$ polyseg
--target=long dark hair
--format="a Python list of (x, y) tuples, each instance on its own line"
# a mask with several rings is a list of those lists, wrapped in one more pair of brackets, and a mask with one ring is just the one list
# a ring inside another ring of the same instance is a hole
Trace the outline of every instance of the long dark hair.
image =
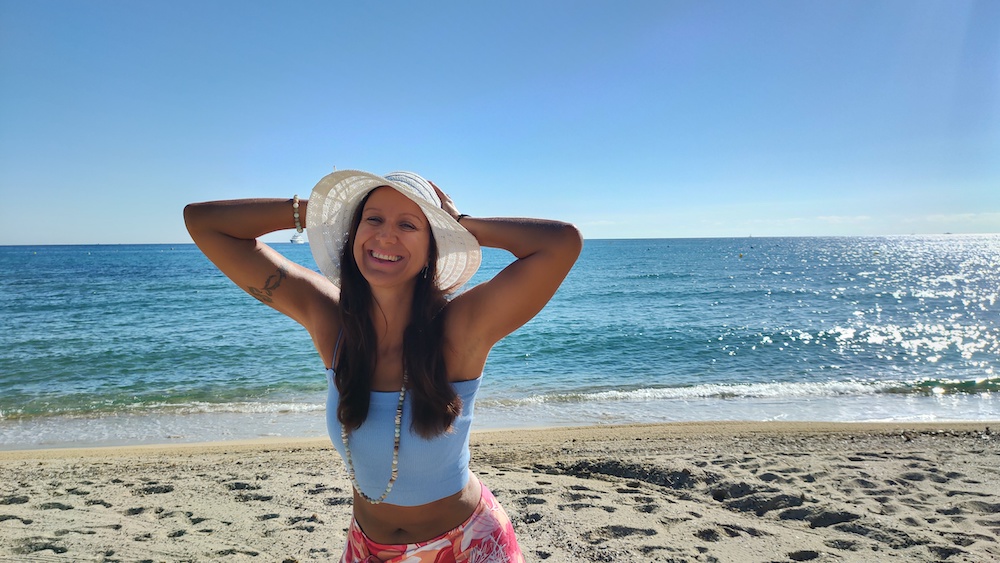
[[(444, 308), (447, 303), (444, 291), (436, 286), (437, 247), (431, 231), (426, 277), (422, 272), (416, 280), (409, 323), (403, 334), (403, 366), (407, 376), (407, 387), (412, 396), (413, 416), (412, 428), (419, 435), (430, 438), (449, 431), (455, 418), (461, 413), (462, 402), (448, 382), (443, 352), (443, 332)], [(341, 254), (340, 318), (343, 329), (340, 358), (335, 368), (335, 380), (340, 396), (337, 412), (339, 421), (349, 430), (357, 429), (366, 419), (369, 409), (372, 377), (377, 363), (377, 339), (371, 315), (373, 300), (370, 286), (359, 270), (353, 251), (357, 231), (370, 191), (355, 210), (351, 223), (349, 235)]]

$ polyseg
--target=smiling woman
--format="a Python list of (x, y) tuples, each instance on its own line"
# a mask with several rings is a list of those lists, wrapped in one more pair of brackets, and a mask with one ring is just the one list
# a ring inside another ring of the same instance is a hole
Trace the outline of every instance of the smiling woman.
[(429, 248), (432, 242), (429, 224), (418, 206), (411, 200), (397, 191), (388, 187), (381, 187), (370, 192), (359, 207), (362, 219), (357, 228), (353, 247), (354, 259), (362, 273), (371, 284), (400, 282), (414, 284), (417, 274), (427, 275)]
[[(469, 439), (473, 410), (487, 356), (495, 343), (535, 316), (550, 299), (576, 261), (583, 244), (579, 233), (571, 224), (548, 220), (471, 218), (459, 213), (452, 200), (429, 181), (407, 171), (380, 176), (351, 170), (332, 173), (317, 184), (308, 202), (301, 201), (295, 216), (294, 200), (246, 200), (192, 204), (185, 208), (185, 221), (196, 244), (229, 278), (259, 300), (294, 319), (308, 331), (326, 368), (328, 384), (327, 425), (334, 446), (341, 455), (354, 490), (353, 517), (342, 562), (422, 561), (449, 562), (475, 559), (499, 562), (524, 562), (511, 521), (488, 489), (469, 469)], [(273, 231), (290, 228), (304, 214), (312, 252), (322, 275), (291, 262), (256, 238)], [(481, 261), (480, 245), (508, 250), (517, 259), (491, 279), (458, 295), (456, 291), (474, 275)]]

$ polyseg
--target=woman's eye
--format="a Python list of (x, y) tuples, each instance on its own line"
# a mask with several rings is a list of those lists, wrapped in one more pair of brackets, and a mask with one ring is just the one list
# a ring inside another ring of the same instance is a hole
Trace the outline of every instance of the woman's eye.
[(399, 226), (405, 230), (415, 230), (416, 228), (413, 224), (409, 223), (403, 223)]
[(376, 216), (370, 216), (365, 219), (367, 223), (375, 225), (377, 224), (381, 224), (382, 220), (380, 217)]

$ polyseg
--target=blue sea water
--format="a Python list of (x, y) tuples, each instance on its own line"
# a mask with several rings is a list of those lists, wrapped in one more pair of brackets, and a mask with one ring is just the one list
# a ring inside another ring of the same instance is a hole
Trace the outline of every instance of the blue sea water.
[[(551, 303), (533, 321), (498, 344), (490, 356), (477, 409), (476, 428), (709, 420), (929, 421), (946, 420), (1000, 420), (1000, 234), (883, 237), (588, 240), (579, 261)], [(202, 441), (263, 437), (315, 437), (325, 435), (325, 381), (320, 361), (306, 333), (298, 325), (247, 296), (217, 271), (193, 245), (0, 246), (0, 449)], [(512, 259), (506, 252), (485, 248), (484, 263), (473, 284), (493, 276)], [(308, 245), (275, 244), (288, 258), (314, 269)]]

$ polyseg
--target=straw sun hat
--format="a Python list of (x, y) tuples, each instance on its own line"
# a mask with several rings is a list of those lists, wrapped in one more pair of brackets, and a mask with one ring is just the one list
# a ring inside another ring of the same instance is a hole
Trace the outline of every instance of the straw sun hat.
[(342, 250), (348, 239), (351, 221), (357, 206), (370, 191), (382, 186), (392, 187), (416, 203), (422, 210), (430, 225), (438, 251), (437, 270), (438, 287), (449, 293), (458, 289), (472, 277), (481, 264), (481, 251), (477, 239), (441, 207), (441, 201), (433, 187), (427, 180), (412, 172), (393, 172), (382, 177), (366, 172), (354, 170), (344, 170), (332, 173), (320, 180), (311, 193), (306, 216), (306, 231), (313, 256), (321, 272), (336, 285), (340, 287)]

